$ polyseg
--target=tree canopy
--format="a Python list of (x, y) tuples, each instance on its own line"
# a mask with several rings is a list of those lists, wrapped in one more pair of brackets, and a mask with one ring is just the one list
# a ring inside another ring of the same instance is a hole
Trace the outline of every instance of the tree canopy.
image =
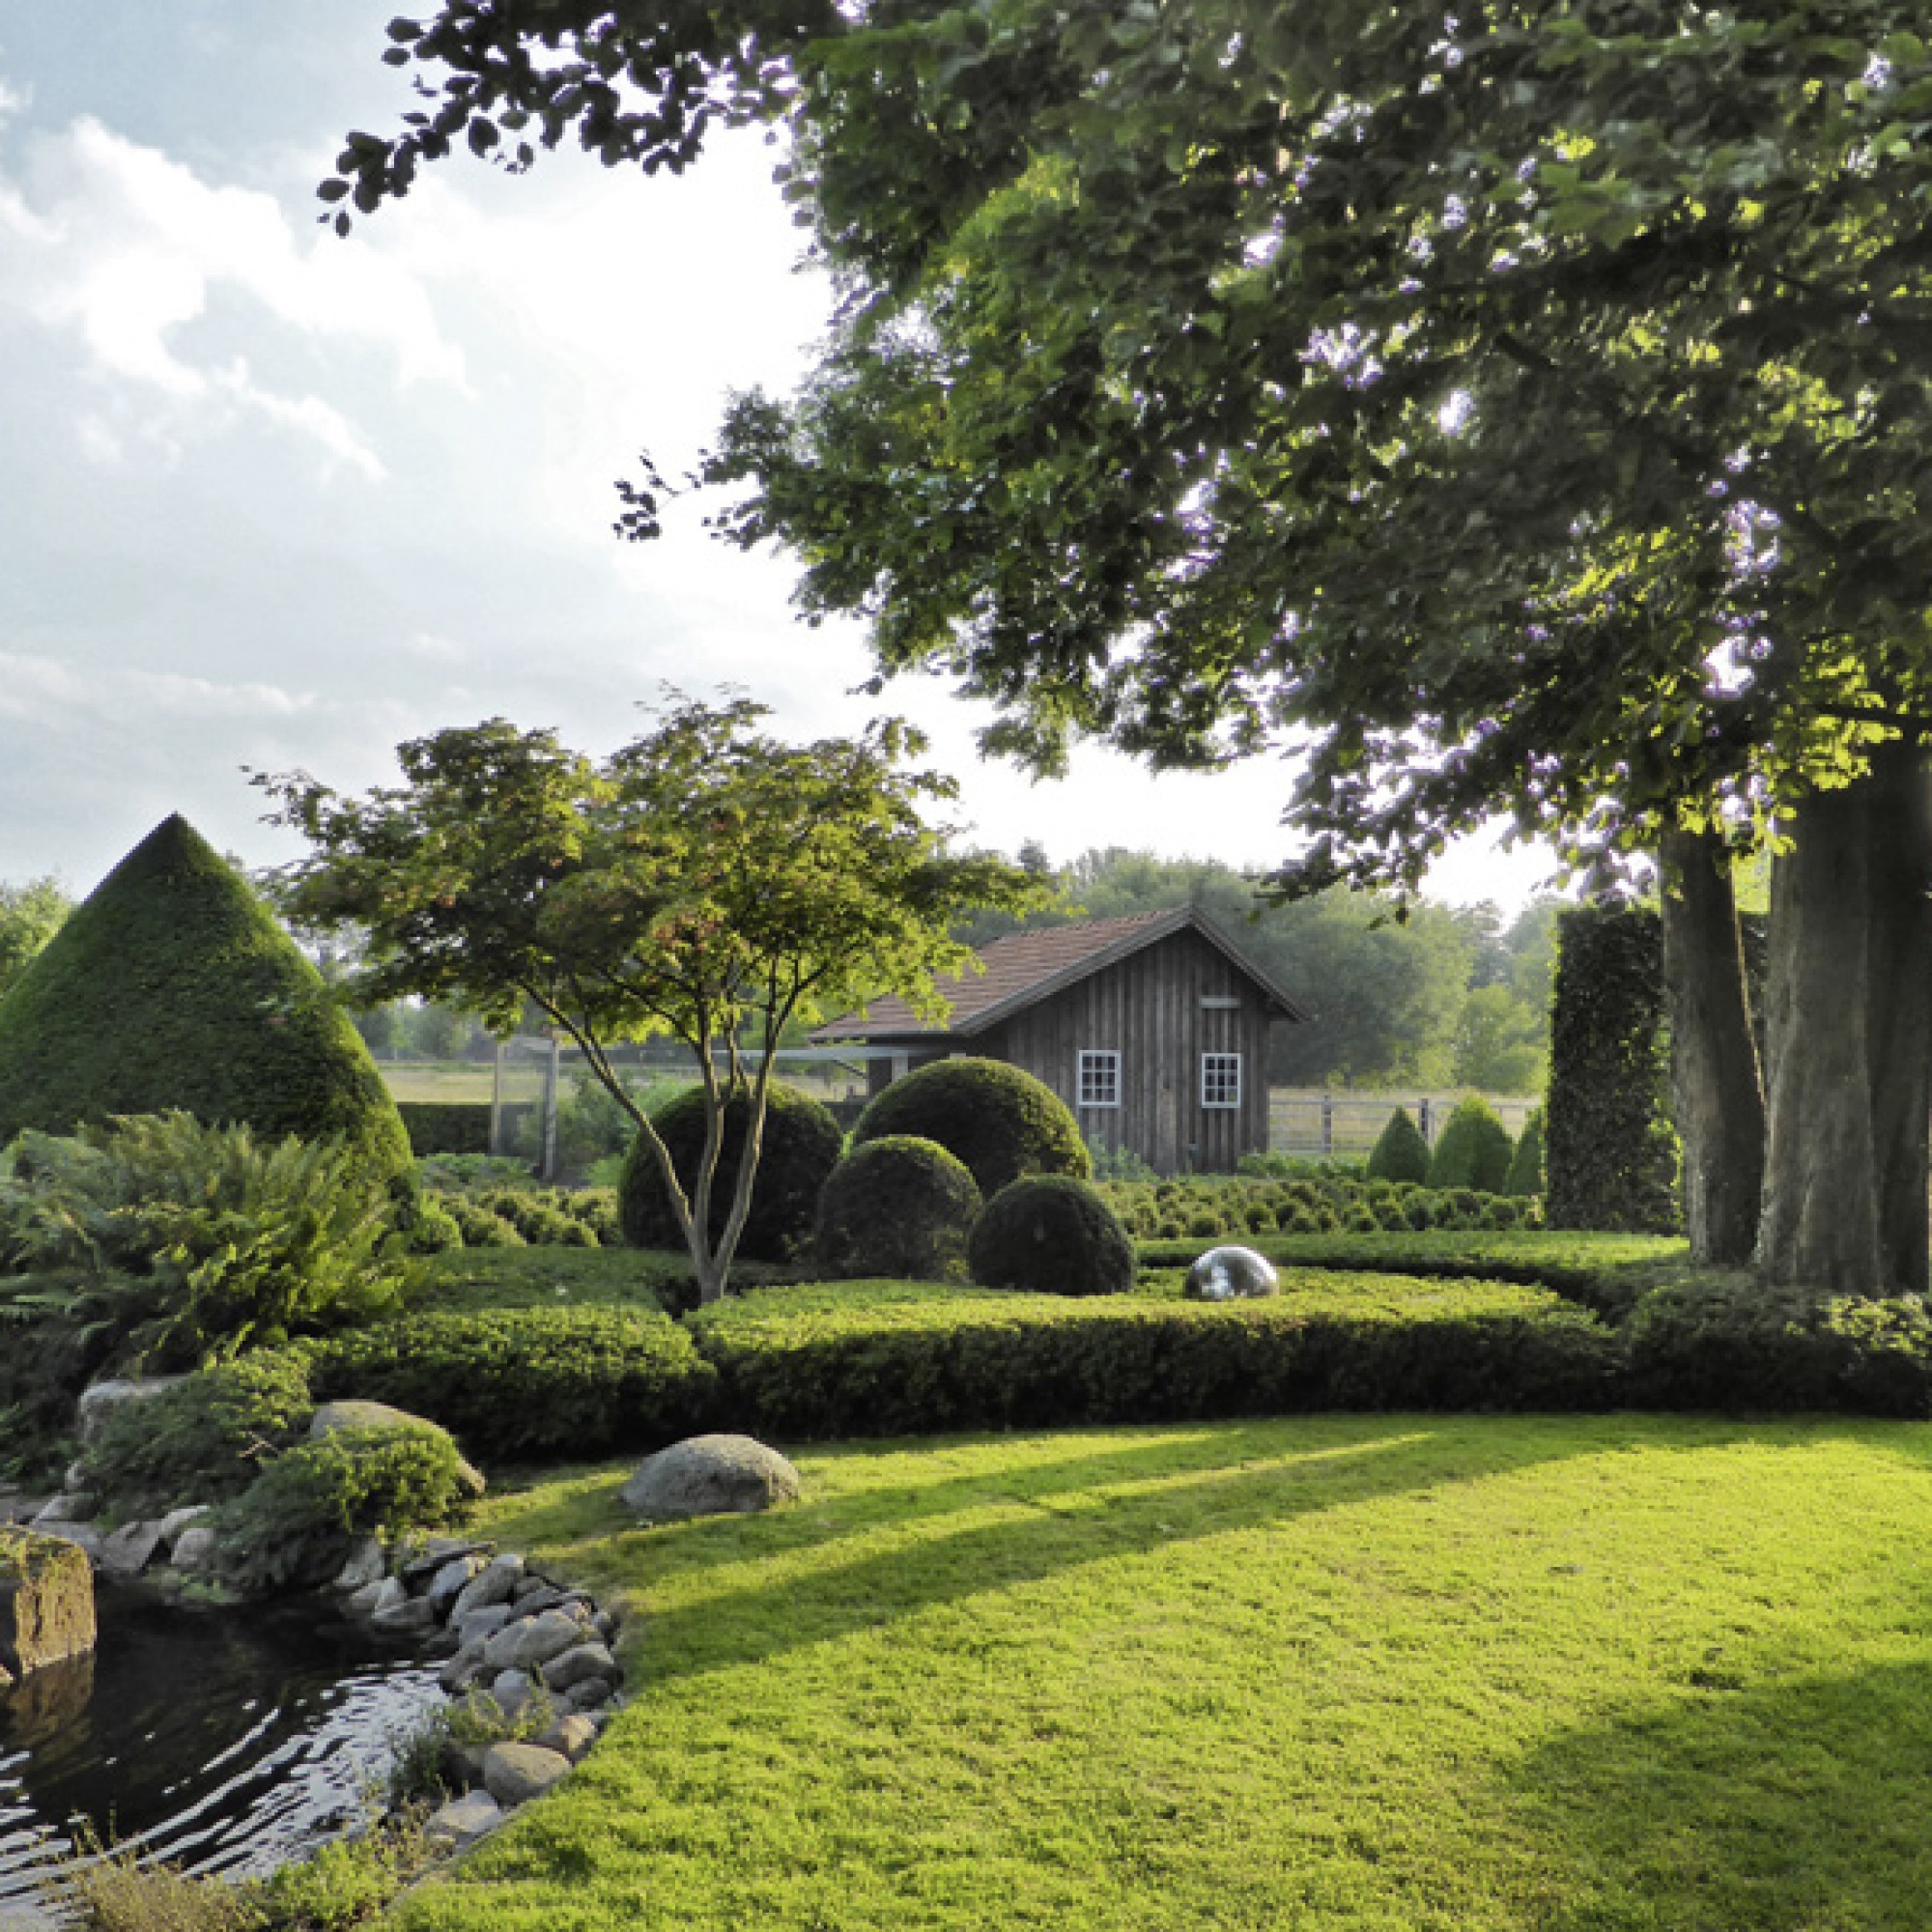
[[(966, 964), (968, 950), (948, 935), (952, 918), (979, 902), (1023, 909), (1042, 895), (1037, 882), (997, 858), (952, 855), (923, 810), (953, 796), (952, 781), (916, 766), (925, 741), (898, 721), (878, 721), (858, 737), (789, 746), (757, 729), (765, 709), (743, 699), (716, 706), (673, 697), (640, 737), (600, 761), (566, 748), (550, 730), (522, 730), (501, 720), (439, 732), (400, 747), (403, 784), (346, 798), (302, 773), (257, 777), (312, 850), (281, 878), (282, 905), (305, 925), (355, 924), (364, 941), (353, 995), (373, 1004), (412, 995), (472, 1011), (505, 1034), (533, 1007), (572, 1040), (659, 1161), (706, 1299), (722, 1294), (751, 1206), (775, 1050), (786, 1026), (891, 991), (932, 1010), (934, 976)], [(705, 1097), (708, 1140), (689, 1192), (649, 1118), (609, 1057), (614, 1043), (667, 1034), (692, 1050)], [(714, 1237), (711, 1193), (731, 1096), (751, 1102), (729, 1215)]]
[(795, 550), (807, 609), (867, 611), (883, 671), (939, 664), (1004, 707), (994, 743), (1049, 766), (1077, 730), (1180, 763), (1283, 743), (1304, 753), (1294, 816), (1321, 836), (1306, 871), (1408, 883), (1447, 835), (1494, 808), (1602, 851), (1650, 841), (1661, 819), (1735, 812), (1849, 772), (1888, 719), (1927, 714), (1924, 330), (1932, 54), (1902, 0), (1767, 1), (1686, 17), (1605, 0), (1282, 9), (1260, 0), (1012, 0), (971, 6), (902, 0), (857, 10), (768, 0), (699, 10), (456, 0), (421, 28), (398, 22), (392, 58), (424, 73), (433, 100), (398, 140), (354, 135), (325, 193), (369, 210), (458, 141), (522, 164), (573, 130), (606, 161), (682, 167), (721, 118), (783, 118), (793, 138), (789, 187), (845, 292), (834, 344), (798, 399), (741, 398), (705, 473), (750, 490), (720, 519), (728, 536)]

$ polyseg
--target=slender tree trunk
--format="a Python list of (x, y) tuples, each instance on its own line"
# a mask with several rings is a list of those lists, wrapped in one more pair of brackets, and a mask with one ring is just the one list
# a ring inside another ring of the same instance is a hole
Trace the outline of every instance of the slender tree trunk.
[(1767, 1025), (1770, 1126), (1757, 1264), (1766, 1281), (1866, 1295), (1879, 1290), (1883, 1281), (1874, 1146), (1867, 959), (1871, 874), (1867, 781), (1843, 789), (1810, 794), (1799, 803), (1790, 828), (1794, 849), (1774, 861)]
[(1764, 1175), (1766, 1121), (1764, 1094), (1749, 1016), (1744, 958), (1727, 849), (1716, 833), (1667, 835), (1659, 852), (1663, 874), (1662, 912), (1665, 992), (1670, 1019), (1677, 1124), (1684, 1143), (1683, 1185), (1685, 1217), (1693, 1259), (1706, 1264), (1742, 1266), (1752, 1260), (1757, 1237)]
[(1884, 745), (1874, 753), (1869, 807), (1872, 916), (1867, 950), (1869, 982), (1867, 1035), (1872, 1097), (1881, 1261), (1889, 1288), (1922, 1293), (1928, 1288), (1928, 1122), (1932, 1122), (1932, 781), (1922, 753), (1908, 742)]

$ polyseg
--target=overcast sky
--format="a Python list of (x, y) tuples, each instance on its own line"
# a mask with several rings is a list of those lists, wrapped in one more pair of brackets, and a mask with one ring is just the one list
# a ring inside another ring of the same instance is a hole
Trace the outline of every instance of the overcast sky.
[[(665, 540), (639, 548), (612, 538), (613, 483), (644, 446), (675, 476), (708, 440), (728, 388), (790, 386), (826, 317), (823, 284), (794, 268), (800, 247), (755, 138), (718, 148), (686, 179), (650, 181), (560, 154), (520, 181), (454, 159), (344, 242), (315, 224), (314, 187), (351, 127), (387, 130), (408, 103), (404, 81), (380, 62), (390, 0), (0, 0), (0, 880), (56, 871), (83, 890), (169, 810), (184, 810), (216, 844), (259, 865), (292, 855), (287, 836), (265, 828), (241, 768), (304, 768), (342, 789), (384, 781), (399, 739), (497, 714), (603, 752), (633, 734), (636, 704), (668, 681), (698, 694), (731, 683), (772, 706), (786, 736), (852, 730), (881, 702), (926, 726), (978, 841), (1010, 851), (1032, 837), (1059, 860), (1115, 843), (1261, 867), (1284, 856), (1284, 768), (1261, 761), (1214, 778), (1166, 778), (1091, 752), (1066, 782), (1040, 786), (974, 755), (975, 713), (936, 681), (901, 681), (877, 702), (850, 695), (869, 667), (857, 628), (806, 628), (790, 613), (786, 559), (739, 555), (702, 535), (696, 503), (675, 504)], [(1452, 861), (1435, 883), (1444, 897), (1520, 899), (1546, 867), (1489, 850)]]

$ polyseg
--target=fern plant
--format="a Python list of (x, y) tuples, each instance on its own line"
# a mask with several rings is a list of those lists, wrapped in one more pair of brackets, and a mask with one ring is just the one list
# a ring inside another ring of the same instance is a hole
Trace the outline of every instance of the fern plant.
[(334, 1143), (262, 1142), (244, 1125), (211, 1125), (177, 1112), (126, 1118), (66, 1137), (24, 1133), (0, 1155), (0, 1318), (67, 1324), (88, 1343), (111, 1337), (115, 1355), (159, 1367), (189, 1366), (303, 1332), (394, 1313), (410, 1268), (394, 1227), (392, 1195), (359, 1152)]

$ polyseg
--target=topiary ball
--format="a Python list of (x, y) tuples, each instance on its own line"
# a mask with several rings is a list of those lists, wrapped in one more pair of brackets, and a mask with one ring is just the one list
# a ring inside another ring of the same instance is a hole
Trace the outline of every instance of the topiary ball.
[[(819, 1193), (843, 1151), (843, 1133), (826, 1107), (796, 1089), (774, 1081), (770, 1091), (751, 1209), (737, 1252), (742, 1259), (774, 1262), (789, 1260), (810, 1237)], [(683, 1251), (685, 1244), (655, 1152), (640, 1133), (627, 1157), (619, 1188), (619, 1208), (624, 1239), (636, 1247)], [(650, 1120), (669, 1152), (681, 1184), (689, 1194), (706, 1141), (703, 1088), (695, 1086), (676, 1094), (651, 1113)], [(709, 1232), (714, 1241), (724, 1231), (735, 1188), (750, 1112), (749, 1098), (741, 1094), (726, 1103), (724, 1142), (713, 1185)]]
[(1427, 1141), (1406, 1108), (1397, 1107), (1369, 1154), (1365, 1172), (1369, 1179), (1424, 1183), (1428, 1179), (1432, 1154)]
[(1071, 1294), (1122, 1293), (1132, 1287), (1135, 1270), (1134, 1249), (1123, 1225), (1090, 1184), (1068, 1176), (1032, 1176), (1013, 1181), (989, 1200), (972, 1230), (967, 1253), (973, 1280), (982, 1286)]
[(957, 1278), (965, 1274), (968, 1235), (981, 1206), (981, 1194), (965, 1165), (936, 1142), (910, 1136), (888, 1136), (858, 1147), (833, 1170), (820, 1196), (813, 1246), (814, 1262), (838, 1279), (884, 1276), (938, 1281)]
[(990, 1198), (1025, 1174), (1055, 1174), (1086, 1179), (1092, 1162), (1072, 1112), (1045, 1084), (1018, 1067), (987, 1059), (959, 1057), (923, 1066), (886, 1088), (867, 1105), (853, 1133), (854, 1147), (890, 1136), (919, 1137), (936, 1142), (965, 1164), (983, 1196)]
[(1445, 1126), (1433, 1154), (1427, 1184), (1435, 1189), (1464, 1188), (1483, 1193), (1501, 1193), (1507, 1182), (1513, 1151), (1512, 1139), (1493, 1108), (1480, 1096), (1471, 1094), (1459, 1103)]

